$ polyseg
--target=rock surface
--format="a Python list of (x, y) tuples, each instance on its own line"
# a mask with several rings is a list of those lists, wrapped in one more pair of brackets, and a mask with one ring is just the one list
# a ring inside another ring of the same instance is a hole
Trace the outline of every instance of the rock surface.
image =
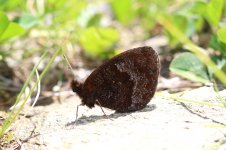
[[(38, 106), (31, 110), (26, 118), (22, 117), (15, 123), (16, 131), (16, 138), (22, 141), (22, 148), (27, 149), (37, 149), (58, 150), (66, 149), (87, 150), (91, 149), (126, 150), (138, 150), (142, 149), (165, 150), (189, 150), (212, 149), (217, 149), (221, 150), (226, 149), (226, 108), (211, 106), (201, 105), (194, 102), (180, 102), (171, 100), (166, 93), (157, 93), (145, 109), (132, 113), (114, 113), (114, 111), (103, 109), (107, 116), (102, 113), (101, 109), (97, 106), (93, 109), (89, 109), (83, 105), (79, 107), (77, 124), (75, 121), (76, 115), (76, 107), (80, 102), (79, 98), (75, 95), (68, 99), (62, 101), (62, 103), (55, 103), (45, 106)], [(189, 99), (205, 102), (220, 103), (219, 96), (211, 87), (204, 87), (185, 92), (177, 96)], [(226, 89), (219, 93), (224, 101), (226, 96)]]

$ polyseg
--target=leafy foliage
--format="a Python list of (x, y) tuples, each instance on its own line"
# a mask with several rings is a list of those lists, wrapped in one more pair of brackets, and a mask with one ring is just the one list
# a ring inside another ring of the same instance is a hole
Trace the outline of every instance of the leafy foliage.
[(217, 31), (217, 35), (220, 41), (226, 44), (226, 26), (225, 28), (221, 28)]
[(13, 22), (9, 21), (8, 17), (4, 14), (4, 13), (0, 12), (0, 20), (1, 24), (0, 31), (0, 41), (1, 41), (11, 38), (15, 36), (21, 35), (23, 34), (25, 30), (19, 25)]
[(222, 15), (224, 3), (224, 0), (210, 0), (210, 1), (206, 6), (206, 10), (207, 10), (206, 14), (206, 18), (208, 21), (212, 26), (213, 27), (217, 27)]
[[(178, 10), (172, 13), (174, 15), (165, 15), (165, 19), (166, 18), (176, 27), (188, 38), (191, 38), (195, 36), (199, 38), (199, 41), (202, 41), (203, 35), (201, 34), (205, 34), (211, 38), (206, 39), (204, 45), (208, 46), (214, 50), (215, 50), (215, 53), (212, 53), (210, 57), (215, 59), (211, 59), (217, 64), (220, 70), (225, 64), (224, 60), (222, 57), (226, 56), (226, 43), (225, 45), (226, 39), (226, 32), (225, 27), (219, 28), (222, 23), (221, 22), (222, 15), (225, 7), (225, 2), (222, 0), (210, 0), (209, 2), (203, 1), (195, 1), (192, 3), (186, 4)], [(198, 72), (202, 72), (205, 71), (201, 68), (203, 67), (195, 68), (195, 66), (188, 65), (186, 70), (185, 66), (180, 69), (177, 65), (178, 59), (183, 63), (188, 60), (183, 57), (183, 55), (174, 60), (171, 64), (171, 70), (175, 73), (182, 76), (194, 81), (194, 77), (194, 76), (189, 73), (190, 69), (193, 68)], [(174, 33), (167, 31), (166, 34), (168, 36), (171, 46), (174, 47), (179, 44), (179, 40), (175, 37)], [(206, 69), (205, 72), (211, 76), (208, 77), (212, 79), (216, 77), (213, 76), (214, 70)], [(204, 83), (209, 80), (204, 79), (207, 81), (195, 79), (196, 82), (200, 82)], [(207, 65), (206, 63), (202, 65)], [(199, 71), (196, 69), (201, 69)], [(179, 58), (181, 57), (184, 59)]]
[(82, 47), (87, 53), (88, 54), (95, 57), (95, 56), (99, 55), (100, 56), (105, 56), (103, 55), (107, 53), (103, 51), (109, 49), (116, 43), (119, 38), (119, 36), (118, 31), (112, 28), (99, 28), (91, 27), (82, 31), (81, 35), (79, 37), (79, 41)]
[(178, 55), (171, 63), (170, 66), (170, 70), (173, 72), (186, 78), (196, 82), (207, 83), (209, 82), (209, 78), (207, 73), (207, 69), (203, 63), (193, 54), (188, 52)]
[(124, 24), (128, 25), (134, 18), (135, 16), (135, 11), (133, 7), (134, 5), (133, 6), (133, 1), (131, 0), (122, 0), (124, 1), (118, 0), (112, 0), (111, 3), (111, 4), (113, 11), (114, 12), (117, 19)]
[[(203, 46), (206, 50), (211, 49), (215, 51), (210, 56), (216, 64), (222, 64), (217, 66), (220, 68), (225, 65), (222, 57), (226, 57), (226, 34), (225, 23), (222, 23), (222, 18), (226, 13), (226, 4), (224, 0), (212, 0), (206, 1), (202, 0), (190, 1), (177, 1), (177, 5), (174, 4), (174, 0), (170, 1), (164, 0), (160, 2), (152, 0), (126, 0), (122, 1), (118, 0), (112, 0), (106, 1), (102, 0), (90, 3), (88, 0), (83, 1), (77, 0), (72, 1), (62, 0), (48, 0), (32, 1), (9, 0), (7, 1), (0, 1), (0, 11), (1, 9), (0, 18), (1, 23), (0, 30), (0, 41), (4, 41), (8, 39), (12, 39), (9, 43), (13, 41), (12, 37), (17, 37), (23, 35), (24, 33), (37, 37), (43, 36), (48, 39), (49, 38), (56, 40), (56, 41), (61, 39), (70, 33), (72, 42), (74, 46), (78, 46), (85, 52), (86, 56), (95, 58), (104, 59), (113, 55), (121, 39), (120, 29), (122, 26), (132, 30), (134, 26), (142, 27), (144, 32), (142, 39), (148, 38), (152, 36), (152, 32), (158, 25), (158, 21), (157, 16), (160, 14), (165, 14), (164, 16), (177, 28), (183, 33), (186, 38), (195, 39), (194, 43)], [(180, 42), (173, 34), (166, 30), (164, 34), (168, 37), (170, 48), (173, 49), (179, 46), (184, 49)], [(201, 41), (204, 35), (210, 36), (202, 44)], [(6, 12), (9, 14), (16, 12), (16, 15), (10, 15), (12, 19), (8, 19)], [(174, 64), (170, 64), (172, 68), (175, 68)], [(210, 76), (210, 78), (214, 78), (214, 76)], [(178, 72), (173, 71), (178, 75)], [(134, 35), (134, 40), (136, 36)]]

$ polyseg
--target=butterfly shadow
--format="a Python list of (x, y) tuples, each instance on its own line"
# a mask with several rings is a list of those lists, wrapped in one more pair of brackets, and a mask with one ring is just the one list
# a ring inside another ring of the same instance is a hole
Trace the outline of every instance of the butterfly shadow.
[(128, 115), (130, 115), (133, 119), (137, 119), (131, 115), (137, 113), (149, 112), (152, 111), (156, 109), (156, 105), (154, 104), (150, 104), (152, 105), (148, 105), (143, 109), (138, 111), (127, 113), (118, 113), (116, 112), (109, 115), (104, 115), (100, 116), (94, 115), (87, 117), (84, 116), (77, 119), (77, 120), (70, 122), (65, 125), (65, 127), (73, 126), (84, 125), (95, 122), (99, 120), (108, 119), (112, 121), (114, 121), (114, 119), (116, 119), (120, 117), (124, 117)]

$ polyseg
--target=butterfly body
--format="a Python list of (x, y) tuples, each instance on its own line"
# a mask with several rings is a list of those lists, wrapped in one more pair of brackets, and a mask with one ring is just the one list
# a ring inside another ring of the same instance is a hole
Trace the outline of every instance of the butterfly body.
[(144, 108), (154, 95), (157, 85), (160, 65), (158, 56), (156, 52), (150, 47), (138, 47), (140, 48), (135, 48), (122, 53), (114, 57), (99, 67), (87, 78), (83, 84), (79, 84), (75, 81), (72, 82), (72, 89), (81, 97), (83, 105), (85, 105), (91, 108), (96, 104), (100, 105), (103, 107), (109, 108), (117, 111), (118, 112), (130, 112), (138, 110)]

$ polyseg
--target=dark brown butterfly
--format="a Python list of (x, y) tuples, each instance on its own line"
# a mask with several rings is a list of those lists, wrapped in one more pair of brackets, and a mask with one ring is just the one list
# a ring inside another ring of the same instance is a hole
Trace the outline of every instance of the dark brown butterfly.
[(100, 105), (100, 106), (115, 110), (118, 112), (130, 112), (139, 110), (144, 108), (154, 95), (157, 85), (160, 66), (158, 55), (151, 47), (144, 46), (146, 47), (140, 47), (129, 50), (118, 55), (109, 60), (100, 66), (95, 70), (91, 74), (85, 81), (84, 83), (80, 83), (74, 79), (71, 84), (73, 92), (76, 92), (82, 100), (82, 104), (87, 106), (91, 109), (96, 104)]

